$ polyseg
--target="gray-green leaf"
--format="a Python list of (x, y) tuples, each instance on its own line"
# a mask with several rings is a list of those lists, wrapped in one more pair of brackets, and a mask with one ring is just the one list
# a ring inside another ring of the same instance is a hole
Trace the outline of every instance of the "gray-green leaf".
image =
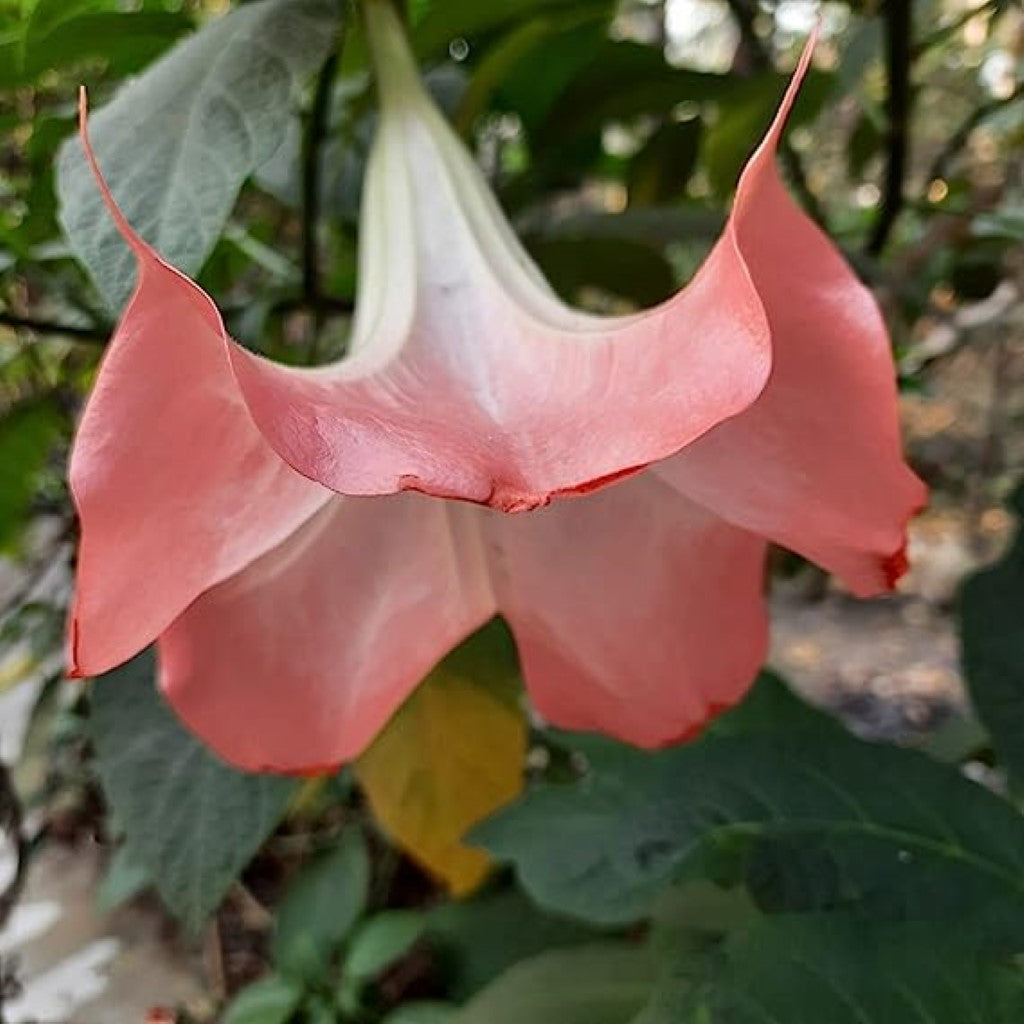
[[(236, 8), (181, 43), (129, 84), (90, 119), (90, 133), (99, 164), (129, 223), (169, 262), (187, 274), (194, 274), (208, 256), (228, 217), (244, 180), (273, 153), (283, 137), (299, 85), (325, 58), (337, 28), (337, 7), (331, 0), (263, 0)], [(73, 248), (88, 269), (113, 311), (122, 308), (136, 277), (132, 257), (104, 208), (77, 138), (69, 140), (59, 153), (57, 184), (61, 205), (61, 221)]]
[(182, 726), (155, 688), (153, 656), (146, 652), (120, 668), (97, 679), (92, 690), (90, 733), (96, 752), (96, 764), (106, 798), (125, 833), (125, 855), (147, 869), (168, 908), (193, 931), (198, 930), (220, 902), (231, 885), (279, 821), (296, 784), (292, 780), (244, 774), (222, 763), (195, 737)]

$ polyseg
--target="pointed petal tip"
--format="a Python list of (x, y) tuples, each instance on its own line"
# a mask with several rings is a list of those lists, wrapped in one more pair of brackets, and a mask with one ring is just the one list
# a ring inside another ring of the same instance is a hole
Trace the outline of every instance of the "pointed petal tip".
[(100, 191), (103, 202), (123, 239), (136, 255), (141, 258), (151, 254), (149, 248), (131, 226), (118, 205), (99, 166), (90, 138), (88, 124), (88, 99), (85, 85), (80, 85), (78, 97), (78, 133), (87, 164)]
[(910, 523), (927, 507), (929, 498), (928, 488), (919, 479), (915, 477), (918, 486), (916, 498), (907, 513), (903, 523), (901, 544), (893, 551), (881, 557), (880, 566), (886, 584), (885, 590), (890, 592), (896, 589), (897, 585), (910, 568), (908, 553)]
[(905, 574), (909, 567), (909, 561), (907, 555), (907, 541), (905, 541), (896, 552), (882, 558), (880, 562), (881, 568), (886, 584), (886, 589), (890, 591), (894, 590), (898, 582)]

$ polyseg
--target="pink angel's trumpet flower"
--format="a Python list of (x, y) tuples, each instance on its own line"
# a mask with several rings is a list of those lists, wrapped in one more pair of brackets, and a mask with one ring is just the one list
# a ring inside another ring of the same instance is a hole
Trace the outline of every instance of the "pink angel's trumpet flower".
[(351, 354), (336, 365), (302, 371), (271, 364), (230, 342), (212, 300), (132, 233), (92, 164), (121, 232), (138, 257), (139, 283), (104, 359), (71, 456), (71, 484), (83, 528), (70, 647), (76, 675), (102, 673), (158, 638), (161, 688), (186, 722), (226, 759), (244, 768), (310, 772), (356, 757), (438, 658), (497, 612), (514, 630), (533, 704), (551, 722), (655, 747), (688, 734), (743, 694), (763, 660), (766, 638), (762, 577), (766, 537), (808, 555), (864, 595), (889, 589), (903, 568), (904, 525), (925, 494), (900, 457), (893, 366), (884, 327), (873, 301), (825, 238), (790, 201), (774, 169), (776, 141), (810, 56), (808, 48), (772, 127), (745, 169), (726, 231), (695, 280), (668, 303), (635, 317), (601, 319), (574, 312), (554, 297), (513, 236), (467, 154), (425, 97), (396, 20), (383, 0), (367, 0), (367, 21), (380, 82), (382, 116), (365, 188), (359, 299)]

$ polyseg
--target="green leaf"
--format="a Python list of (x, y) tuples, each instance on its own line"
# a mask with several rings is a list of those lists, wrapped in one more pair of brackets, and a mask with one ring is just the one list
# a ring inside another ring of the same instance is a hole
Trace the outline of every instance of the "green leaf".
[(455, 1024), (457, 1009), (454, 1005), (437, 1002), (421, 1001), (402, 1005), (384, 1019), (383, 1024)]
[(278, 910), (276, 930), (273, 943), (273, 958), (277, 967), (285, 973), (307, 978), (321, 975), (337, 949), (365, 910), (368, 899), (370, 875), (369, 855), (361, 831), (350, 827), (343, 834), (335, 847), (306, 866), (290, 886)]
[(690, 978), (677, 983), (675, 994), (659, 993), (664, 1011), (650, 1010), (634, 1024), (671, 1024), (702, 1019), (694, 1013), (703, 1006), (706, 1021), (725, 1024), (897, 1024), (1012, 1024), (1024, 1019), (1024, 985), (1020, 971), (984, 955), (984, 944), (971, 928), (939, 930), (921, 925), (872, 925), (840, 915), (766, 916), (751, 928), (730, 938), (710, 960), (702, 985), (695, 988)]
[(658, 250), (643, 243), (594, 237), (526, 239), (527, 247), (548, 280), (559, 294), (569, 302), (575, 302), (583, 289), (594, 288), (642, 307), (652, 306), (676, 292), (677, 284), (671, 266)]
[[(540, 129), (552, 107), (574, 79), (602, 53), (608, 44), (606, 23), (587, 23), (538, 39), (535, 44), (520, 54), (514, 65), (508, 68), (496, 88), (496, 106), (504, 111), (516, 112), (530, 135)], [(511, 33), (488, 52), (489, 56), (511, 40)], [(486, 71), (482, 61), (480, 71)]]
[(292, 780), (243, 774), (219, 761), (195, 736), (186, 731), (154, 687), (154, 659), (148, 651), (122, 667), (96, 679), (92, 687), (89, 732), (96, 751), (96, 765), (107, 801), (125, 833), (125, 854), (147, 869), (169, 909), (192, 931), (198, 931), (280, 819), (296, 784)]
[[(89, 121), (95, 152), (113, 193), (130, 223), (163, 257), (185, 273), (195, 274), (213, 248), (245, 179), (274, 152), (284, 134), (299, 85), (324, 59), (337, 29), (337, 5), (328, 0), (263, 0), (237, 8), (184, 41), (122, 90)], [(61, 222), (75, 251), (86, 266), (113, 310), (120, 309), (129, 295), (135, 275), (132, 257), (104, 208), (77, 138), (62, 146), (58, 166), (58, 191), (61, 202)]]
[[(418, 53), (426, 57), (435, 57), (446, 52), (451, 41), (456, 38), (474, 38), (493, 33), (507, 26), (515, 26), (525, 17), (535, 14), (557, 13), (561, 9), (580, 6), (580, 0), (490, 0), (486, 4), (475, 0), (446, 0), (446, 3), (436, 4), (415, 27), (412, 36), (413, 45)], [(610, 10), (613, 6), (612, 0), (604, 0), (604, 5)], [(593, 7), (602, 0), (595, 0)]]
[(956, 918), (991, 914), (993, 936), (1020, 946), (1024, 937), (1024, 820), (1009, 804), (952, 770), (912, 751), (864, 743), (836, 730), (799, 729), (774, 735), (770, 732), (717, 736), (654, 754), (589, 743), (590, 772), (576, 783), (542, 785), (474, 831), (473, 837), (498, 857), (514, 863), (527, 890), (542, 905), (602, 923), (625, 922), (647, 914), (658, 891), (705, 855), (710, 844), (734, 844), (752, 851), (758, 842), (787, 838), (808, 856), (819, 850), (842, 887), (842, 902), (862, 905), (878, 917)]
[(454, 1018), (454, 1024), (612, 1024), (622, 1024), (642, 1008), (659, 976), (657, 959), (649, 948), (607, 944), (552, 951), (515, 965), (468, 1003)]
[(600, 937), (595, 930), (571, 920), (546, 914), (517, 889), (511, 888), (504, 891), (484, 895), (469, 901), (442, 904), (430, 911), (427, 935), (430, 943), (437, 951), (446, 982), (446, 989), (454, 999), (461, 1000), (476, 992), (518, 961), (535, 956), (551, 948), (582, 944)]
[(343, 966), (343, 976), (361, 981), (373, 979), (393, 963), (404, 956), (423, 934), (427, 918), (421, 913), (409, 910), (388, 910), (375, 915), (358, 929), (352, 939)]
[(227, 1009), (222, 1024), (286, 1024), (298, 1008), (304, 994), (302, 986), (295, 982), (277, 975), (272, 975), (256, 982), (241, 990)]
[(628, 176), (629, 198), (631, 204), (652, 205), (677, 199), (685, 193), (686, 186), (696, 166), (704, 124), (699, 117), (680, 122), (668, 122), (655, 131), (631, 161)]
[(513, 26), (493, 45), (488, 48), (482, 60), (478, 62), (458, 107), (454, 118), (457, 129), (464, 134), (470, 131), (475, 121), (487, 108), (495, 92), (523, 60), (543, 45), (559, 45), (560, 66), (564, 66), (564, 51), (567, 34), (583, 26), (592, 27), (596, 21), (603, 29), (614, 6), (607, 0), (590, 0), (585, 2), (563, 7), (557, 6)]
[[(645, 114), (666, 114), (683, 101), (702, 102), (721, 99), (732, 91), (734, 86), (730, 76), (675, 68), (667, 63), (661, 49), (633, 42), (613, 41), (604, 38), (559, 94), (536, 131), (537, 141), (543, 143), (557, 139), (567, 133), (578, 134), (613, 120), (626, 120)], [(766, 91), (771, 95), (778, 92), (769, 85)]]
[(708, 727), (708, 735), (719, 737), (758, 734), (793, 735), (805, 732), (816, 732), (822, 735), (834, 735), (841, 741), (849, 736), (838, 720), (814, 707), (795, 695), (783, 678), (768, 669), (760, 673), (754, 686), (738, 706), (712, 721)]
[(101, 59), (117, 74), (132, 73), (146, 66), (172, 42), (193, 26), (192, 20), (184, 13), (165, 11), (120, 11), (107, 0), (38, 0), (25, 23), (22, 44), (22, 73), (25, 81), (31, 81), (47, 70), (72, 66), (90, 59)]
[[(963, 667), (973, 704), (981, 721), (989, 731), (999, 754), (1018, 783), (1024, 782), (1024, 612), (1024, 529), (1018, 528), (1017, 536), (1002, 560), (968, 579), (960, 591), (959, 606)], [(1011, 503), (1018, 516), (1024, 516), (1024, 488), (1019, 488)]]
[(39, 477), (62, 430), (63, 422), (60, 411), (53, 401), (47, 398), (29, 399), (16, 406), (0, 419), (0, 552), (9, 551), (16, 547), (27, 520)]

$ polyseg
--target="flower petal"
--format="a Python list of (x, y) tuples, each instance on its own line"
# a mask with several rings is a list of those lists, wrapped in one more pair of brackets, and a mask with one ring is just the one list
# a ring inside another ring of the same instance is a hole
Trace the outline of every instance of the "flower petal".
[(322, 771), (358, 756), (428, 671), (452, 647), (495, 613), (473, 508), (406, 494), (386, 499), (340, 498), (332, 501), (289, 539), (235, 577), (206, 592), (170, 628), (160, 641), (161, 688), (186, 724), (226, 760), (245, 770)]
[(697, 730), (714, 712), (740, 699), (766, 656), (767, 630), (763, 593), (764, 542), (681, 497), (650, 472), (583, 498), (561, 502), (529, 516), (488, 519), (485, 529), (492, 540), (492, 575), (499, 603), (516, 636), (528, 689), (539, 712), (554, 724), (568, 728), (599, 731), (648, 748), (671, 742)]
[(309, 370), (278, 366), (235, 347), (230, 357), (254, 417), (275, 449), (300, 472), (343, 494), (377, 494), (409, 489), (485, 503), (508, 511), (536, 507), (563, 493), (583, 490), (664, 457), (748, 406), (761, 391), (770, 369), (770, 340), (759, 296), (753, 287), (731, 224), (692, 284), (659, 308), (624, 318), (601, 318), (571, 310), (555, 297), (518, 243), (470, 156), (423, 92), (389, 4), (373, 2), (365, 8), (381, 81), (382, 114), (366, 177), (361, 240), (360, 291), (350, 356), (333, 366)]
[(69, 635), (69, 661), (73, 675), (94, 675), (114, 667), (153, 641), (196, 596), (280, 542), (333, 495), (295, 473), (266, 443), (247, 412), (226, 356), (224, 328), (214, 304), (196, 285), (167, 265), (124, 223), (96, 170), (98, 182), (125, 239), (135, 253), (139, 275), (136, 290), (109, 345), (77, 433), (70, 463), (70, 486), (81, 524), (76, 590)]
[(837, 573), (853, 592), (864, 597), (891, 588), (904, 569), (905, 523), (926, 502), (926, 489), (904, 463), (901, 452), (894, 367), (887, 333), (877, 305), (827, 238), (791, 200), (775, 169), (775, 148), (800, 75), (799, 71), (768, 136), (743, 173), (733, 218), (738, 242), (764, 304), (772, 332), (774, 364), (766, 389), (752, 406), (654, 469), (684, 493), (738, 525), (764, 535)]

